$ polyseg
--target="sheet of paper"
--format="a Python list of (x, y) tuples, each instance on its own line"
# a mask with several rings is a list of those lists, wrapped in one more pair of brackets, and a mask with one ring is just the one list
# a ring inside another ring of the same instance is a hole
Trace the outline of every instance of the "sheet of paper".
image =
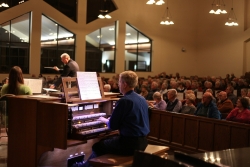
[(24, 81), (24, 85), (26, 85), (31, 89), (32, 93), (41, 93), (42, 89), (42, 79), (26, 79), (25, 77)]
[(43, 88), (44, 90), (50, 92), (55, 92), (59, 90), (48, 88)]
[(203, 93), (204, 92), (197, 92), (197, 97), (198, 99), (202, 99)]
[(81, 100), (96, 99), (97, 99), (101, 98), (100, 88), (99, 86), (97, 77), (96, 72), (77, 72), (77, 79), (80, 95)]
[(182, 100), (183, 100), (183, 95), (184, 97), (183, 93), (177, 93), (177, 99)]

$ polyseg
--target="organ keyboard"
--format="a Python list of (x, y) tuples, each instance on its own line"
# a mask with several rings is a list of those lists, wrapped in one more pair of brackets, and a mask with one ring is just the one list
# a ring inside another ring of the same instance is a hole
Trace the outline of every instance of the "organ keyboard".
[(111, 115), (109, 115), (103, 112), (98, 112), (94, 113), (94, 111), (90, 111), (94, 108), (90, 106), (94, 106), (96, 107), (100, 106), (96, 104), (90, 105), (92, 104), (87, 104), (83, 106), (81, 105), (74, 106), (76, 105), (70, 106), (69, 105), (68, 114), (69, 112), (68, 121), (68, 137), (70, 138), (77, 139), (81, 140), (90, 138), (99, 134), (100, 133), (106, 133), (110, 132), (106, 124), (105, 124), (100, 121), (96, 121), (99, 117), (103, 117), (107, 118)]

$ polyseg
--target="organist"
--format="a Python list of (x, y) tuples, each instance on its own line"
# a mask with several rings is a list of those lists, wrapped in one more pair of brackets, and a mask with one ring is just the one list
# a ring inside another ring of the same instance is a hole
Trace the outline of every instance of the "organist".
[(133, 155), (135, 150), (140, 150), (144, 151), (147, 146), (147, 139), (146, 137), (149, 132), (148, 104), (145, 99), (134, 91), (138, 81), (138, 77), (136, 73), (132, 71), (125, 71), (120, 74), (119, 79), (119, 87), (120, 91), (124, 96), (116, 102), (116, 106), (110, 118), (108, 119), (101, 117), (97, 120), (107, 124), (110, 129), (115, 130), (119, 130), (119, 136), (114, 137), (99, 141), (92, 146), (92, 153), (87, 161), (82, 166), (86, 167), (90, 166), (88, 160), (93, 158), (99, 156), (106, 154), (129, 155)]

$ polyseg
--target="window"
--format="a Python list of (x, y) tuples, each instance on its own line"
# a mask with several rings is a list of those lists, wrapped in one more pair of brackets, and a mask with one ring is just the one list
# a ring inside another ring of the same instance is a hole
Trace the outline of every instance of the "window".
[(127, 23), (126, 26), (126, 30), (125, 49), (125, 70), (142, 71), (151, 71), (151, 65), (152, 45), (152, 40), (141, 32)]
[(30, 52), (29, 54), (30, 46), (30, 13), (28, 13), (2, 24), (0, 24), (0, 37), (1, 35), (0, 42), (0, 73), (9, 73), (9, 70), (14, 66), (18, 66), (22, 69), (23, 73), (29, 73), (29, 58)]
[(91, 33), (86, 36), (86, 62), (85, 67), (86, 67), (85, 71), (89, 71), (104, 72), (114, 73), (115, 71), (115, 64), (116, 44), (116, 40), (115, 42), (116, 36), (116, 23), (113, 23), (113, 24), (102, 28), (95, 31)]
[(77, 17), (76, 19), (77, 13), (77, 0), (44, 0), (44, 1), (52, 6), (65, 15), (75, 21), (76, 21)]
[(42, 18), (42, 23), (41, 44), (41, 73), (45, 74), (52, 73), (58, 73), (58, 72), (52, 69), (46, 68), (44, 67), (49, 67), (58, 66), (58, 68), (63, 68), (63, 64), (62, 64), (60, 55), (63, 53), (68, 53), (72, 59), (75, 59), (75, 35), (47, 17), (43, 15)]

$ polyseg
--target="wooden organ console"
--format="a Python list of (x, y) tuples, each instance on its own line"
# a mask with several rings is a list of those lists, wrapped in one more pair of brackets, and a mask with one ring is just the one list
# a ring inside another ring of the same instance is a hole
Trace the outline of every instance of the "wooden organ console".
[[(102, 97), (101, 99), (89, 100), (80, 100), (77, 98), (72, 98), (66, 97), (62, 98), (45, 95), (37, 95), (35, 96), (14, 96), (8, 98), (8, 111), (9, 115), (8, 128), (8, 158), (7, 163), (9, 167), (23, 166), (27, 167), (44, 166), (67, 166), (67, 159), (70, 154), (74, 154), (76, 151), (87, 149), (86, 144), (90, 143), (91, 147), (93, 143), (99, 140), (99, 138), (104, 138), (111, 135), (116, 135), (118, 131), (110, 131), (106, 125), (97, 120), (100, 116), (109, 117), (111, 114), (116, 100), (109, 97)], [(75, 88), (69, 88), (70, 91), (75, 91)], [(60, 164), (61, 160), (65, 162), (64, 164)]]

